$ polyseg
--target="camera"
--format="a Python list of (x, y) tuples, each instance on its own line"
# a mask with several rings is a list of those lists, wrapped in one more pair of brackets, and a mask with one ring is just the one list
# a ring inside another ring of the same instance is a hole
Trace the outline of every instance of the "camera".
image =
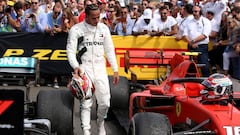
[(59, 25), (55, 24), (54, 26), (55, 28), (59, 28)]
[(6, 6), (4, 10), (6, 14), (7, 13), (10, 13), (11, 11), (11, 7), (10, 6)]
[(29, 18), (33, 18), (34, 16), (34, 14), (30, 14)]

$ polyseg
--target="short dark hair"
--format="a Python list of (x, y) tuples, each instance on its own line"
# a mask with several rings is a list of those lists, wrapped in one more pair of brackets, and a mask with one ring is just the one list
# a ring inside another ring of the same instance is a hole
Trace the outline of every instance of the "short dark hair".
[(190, 14), (193, 14), (193, 5), (191, 4), (186, 4), (184, 7), (186, 12)]
[(85, 12), (86, 15), (90, 15), (90, 11), (96, 10), (100, 10), (99, 9), (98, 5), (94, 4), (89, 4), (91, 5), (86, 5)]
[(23, 9), (23, 5), (22, 2), (19, 1), (15, 3), (14, 6), (14, 10), (15, 10)]
[(236, 13), (240, 13), (240, 7), (233, 7), (231, 11), (233, 12), (234, 10)]
[(165, 5), (163, 7), (162, 5), (159, 9), (159, 11), (166, 10), (164, 9), (169, 10), (169, 8)]

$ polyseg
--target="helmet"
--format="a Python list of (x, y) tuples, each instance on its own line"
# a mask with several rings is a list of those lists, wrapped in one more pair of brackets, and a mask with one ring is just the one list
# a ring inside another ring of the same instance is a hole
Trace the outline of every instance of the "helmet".
[(85, 73), (83, 74), (79, 77), (77, 77), (73, 76), (70, 84), (70, 89), (72, 93), (76, 98), (80, 100), (87, 99), (91, 98), (95, 90), (93, 84), (92, 85), (91, 81), (88, 76)]
[(233, 93), (232, 81), (226, 76), (223, 74), (216, 73), (214, 74), (213, 74), (208, 78), (202, 82), (203, 85), (214, 92), (214, 95), (219, 95), (217, 96), (223, 95), (227, 95)]

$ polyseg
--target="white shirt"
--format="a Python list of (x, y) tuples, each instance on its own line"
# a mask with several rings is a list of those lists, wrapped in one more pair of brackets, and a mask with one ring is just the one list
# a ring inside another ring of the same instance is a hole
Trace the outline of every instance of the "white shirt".
[(212, 31), (219, 32), (220, 26), (218, 22), (213, 18), (214, 19), (210, 20), (211, 23)]
[(227, 6), (225, 0), (218, 0), (220, 1), (213, 2), (209, 2), (204, 5), (203, 6), (203, 10), (202, 10), (205, 17), (207, 11), (209, 11), (209, 10), (214, 12), (214, 18), (217, 22), (218, 23), (220, 24), (221, 20), (222, 13), (227, 9)]
[(202, 9), (203, 16), (206, 16), (207, 11), (213, 7), (214, 6), (214, 2), (210, 1), (206, 3), (203, 5), (199, 5), (203, 8)]
[(150, 31), (148, 32), (157, 31), (157, 29), (154, 29), (153, 25), (150, 23), (153, 23), (153, 19), (151, 19), (149, 24), (146, 24), (143, 18), (144, 17), (140, 17), (135, 24), (133, 28), (133, 32), (143, 32), (145, 30)]
[(222, 14), (227, 8), (226, 2), (223, 0), (218, 0), (220, 1), (216, 1), (214, 4), (213, 8), (215, 12), (213, 13), (215, 13), (214, 18), (217, 22), (218, 23), (220, 24), (221, 20)]
[(168, 16), (166, 21), (164, 22), (160, 19), (162, 18), (156, 18), (152, 19), (154, 20), (154, 23), (150, 23), (154, 26), (150, 26), (154, 28), (152, 29), (157, 29), (158, 32), (163, 32), (161, 31), (167, 32), (171, 32), (172, 28), (172, 26), (176, 25), (177, 23), (176, 19), (171, 16)]
[[(210, 30), (218, 33), (220, 28), (220, 26), (218, 22), (213, 18), (214, 19), (210, 20), (211, 24), (211, 28), (213, 28)], [(215, 39), (210, 39), (211, 41), (215, 43), (217, 38), (213, 38)]]
[(160, 18), (159, 9), (155, 9), (153, 12), (153, 18)]
[(186, 28), (189, 22), (189, 21), (193, 19), (193, 15), (190, 15), (184, 18), (178, 23), (179, 31), (178, 30), (178, 35), (183, 35), (184, 31), (184, 28)]
[(177, 17), (175, 18), (178, 24), (179, 25), (184, 18), (179, 14), (181, 13), (177, 13)]
[(107, 15), (105, 11), (103, 12), (101, 12), (100, 15), (100, 20), (104, 18), (107, 18)]
[(190, 20), (187, 26), (184, 30), (183, 36), (187, 36), (192, 40), (203, 34), (204, 35), (207, 37), (203, 40), (197, 43), (198, 45), (201, 44), (208, 44), (209, 40), (209, 36), (211, 32), (211, 22), (206, 18), (202, 16), (201, 16), (199, 20), (193, 19)]

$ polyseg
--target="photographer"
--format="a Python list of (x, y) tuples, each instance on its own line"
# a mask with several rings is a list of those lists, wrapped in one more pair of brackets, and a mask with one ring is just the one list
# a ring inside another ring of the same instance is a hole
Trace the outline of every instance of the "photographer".
[(46, 29), (45, 28), (46, 33), (48, 33), (52, 36), (53, 36), (58, 33), (62, 32), (61, 26), (62, 14), (62, 6), (60, 2), (56, 2), (53, 8), (53, 12), (47, 14), (48, 21), (48, 25)]
[(31, 3), (31, 8), (25, 11), (23, 19), (21, 19), (21, 30), (24, 32), (45, 32), (45, 30), (47, 27), (47, 17), (46, 13), (42, 12), (41, 11), (39, 8), (39, 0), (32, 0)]
[(22, 2), (19, 1), (14, 4), (14, 8), (16, 15), (16, 20), (15, 18), (16, 26), (17, 27), (15, 27), (18, 32), (22, 31), (21, 30), (21, 26), (20, 28), (21, 24), (20, 26), (20, 21), (23, 17), (24, 12), (23, 8), (24, 6)]
[(15, 20), (14, 10), (13, 8), (14, 2), (10, 1), (9, 0), (6, 4), (3, 2), (1, 2), (0, 7), (1, 5), (0, 12), (0, 32), (16, 32), (17, 24)]

